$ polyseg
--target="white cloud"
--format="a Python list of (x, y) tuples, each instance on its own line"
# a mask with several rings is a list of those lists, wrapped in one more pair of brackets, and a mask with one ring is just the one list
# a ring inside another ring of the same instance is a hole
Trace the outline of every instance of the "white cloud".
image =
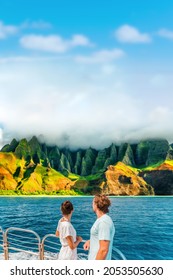
[(16, 26), (12, 25), (5, 25), (1, 20), (0, 22), (0, 39), (4, 39), (11, 35), (13, 35), (17, 33), (18, 32), (18, 28)]
[(66, 40), (61, 37), (57, 35), (50, 35), (46, 36), (40, 35), (36, 35), (32, 34), (34, 35), (26, 35), (21, 38), (20, 41), (21, 46), (28, 49), (44, 51), (49, 52), (58, 53), (62, 53), (74, 47), (81, 46), (91, 46), (91, 44), (88, 38), (83, 35), (78, 34), (73, 36), (71, 40)]
[[(132, 100), (125, 94), (119, 82), (120, 78), (117, 74), (110, 82), (109, 74), (114, 69), (107, 67), (105, 72), (98, 65), (97, 69), (93, 69), (93, 66), (87, 65), (85, 69), (80, 65), (77, 67), (73, 61), (69, 61), (67, 66), (59, 61), (53, 65), (43, 61), (30, 63), (19, 63), (14, 61), (11, 63), (3, 64), (0, 70), (0, 86), (1, 90), (0, 95), (0, 118), (4, 128), (4, 141), (8, 142), (14, 137), (23, 137), (43, 134), (48, 142), (52, 142), (62, 146), (69, 141), (69, 145), (74, 148), (91, 146), (98, 147), (109, 145), (113, 141), (121, 137), (121, 127), (125, 131), (129, 125), (133, 127), (136, 118), (130, 118), (127, 123), (124, 110), (130, 110), (135, 113), (135, 100)], [(96, 71), (97, 77), (94, 76)], [(9, 140), (9, 133), (11, 135)]]
[(147, 43), (151, 42), (151, 38), (149, 34), (145, 33), (141, 33), (138, 29), (132, 26), (128, 25), (124, 25), (120, 27), (115, 31), (115, 36), (118, 41), (125, 43)]
[(5, 39), (10, 36), (13, 35), (14, 35), (25, 29), (47, 29), (52, 27), (53, 26), (49, 23), (41, 20), (37, 21), (30, 21), (28, 20), (22, 23), (17, 26), (13, 25), (7, 25), (0, 21), (0, 39)]
[(75, 35), (73, 36), (71, 41), (68, 43), (72, 46), (94, 46), (86, 36), (82, 35), (78, 34), (80, 35)]
[[(54, 55), (40, 56), (12, 56), (2, 57), (0, 55), (0, 64), (5, 64), (3, 65), (9, 64), (13, 64), (18, 63), (22, 64), (33, 63), (39, 63), (48, 61), (49, 62), (54, 62), (60, 60), (62, 60), (62, 56), (61, 55), (53, 54)], [(0, 78), (1, 80), (1, 76)]]
[(120, 49), (114, 49), (110, 50), (103, 50), (92, 53), (91, 55), (85, 56), (80, 55), (76, 56), (75, 60), (80, 63), (90, 64), (105, 63), (113, 61), (122, 57), (125, 55), (124, 51)]
[(52, 26), (53, 25), (48, 22), (42, 20), (34, 21), (27, 20), (21, 24), (20, 27), (22, 29), (48, 29), (52, 27)]
[(171, 105), (173, 102), (173, 97), (172, 93), (173, 83), (172, 74), (165, 78), (167, 82), (161, 87), (156, 87), (155, 83), (151, 83), (151, 77), (155, 78), (158, 74), (157, 71), (151, 70), (152, 63), (148, 69), (142, 67), (141, 74), (138, 67), (134, 67), (126, 70), (114, 65), (113, 62), (110, 64), (76, 64), (71, 58), (58, 60), (51, 58), (51, 62), (42, 60), (31, 61), (26, 59), (19, 63), (17, 59), (4, 61), (0, 68), (0, 114), (1, 126), (3, 130), (3, 144), (11, 141), (13, 137), (24, 137), (43, 134), (47, 142), (51, 143), (55, 143), (62, 146), (66, 144), (74, 148), (92, 146), (96, 148), (107, 147), (111, 142), (134, 141), (142, 138), (155, 137), (164, 137), (169, 140), (173, 140), (173, 132), (169, 123), (173, 118), (173, 113)]
[(172, 117), (172, 113), (170, 109), (165, 106), (166, 107), (159, 105), (161, 106), (159, 106), (155, 108), (154, 109), (150, 114), (149, 117), (150, 121), (155, 123), (159, 122), (159, 123), (161, 122), (165, 124), (166, 121), (167, 123), (167, 119), (168, 120)]
[(25, 35), (27, 36), (23, 36), (20, 40), (20, 43), (24, 48), (38, 50), (52, 52), (64, 52), (67, 50), (67, 46), (66, 44), (60, 36), (52, 35), (48, 36), (36, 35)]
[(165, 38), (172, 40), (173, 40), (173, 30), (163, 29), (165, 28), (161, 29), (158, 31), (158, 35)]
[(1, 127), (0, 128), (0, 147), (3, 142), (3, 131)]

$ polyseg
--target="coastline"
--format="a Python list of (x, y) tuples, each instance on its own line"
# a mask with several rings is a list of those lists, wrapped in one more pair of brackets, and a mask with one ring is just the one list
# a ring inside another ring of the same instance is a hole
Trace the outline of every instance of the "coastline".
[[(32, 197), (36, 198), (39, 197), (44, 197), (49, 198), (47, 197), (53, 198), (57, 198), (70, 197), (74, 198), (73, 197), (81, 198), (80, 197), (84, 198), (82, 197), (94, 197), (94, 195), (0, 195), (0, 197)], [(112, 196), (112, 195), (108, 197), (113, 198), (156, 198), (163, 197), (161, 198), (165, 197), (170, 198), (168, 197), (173, 197), (173, 195), (162, 195), (146, 196), (132, 196), (134, 195), (130, 196)]]

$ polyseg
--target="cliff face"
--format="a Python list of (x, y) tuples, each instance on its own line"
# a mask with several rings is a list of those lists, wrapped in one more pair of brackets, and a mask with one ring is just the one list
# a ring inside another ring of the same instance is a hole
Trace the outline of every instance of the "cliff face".
[[(56, 146), (48, 146), (39, 142), (35, 135), (31, 140), (23, 139), (19, 141), (13, 139), (11, 143), (3, 147), (0, 153), (0, 190), (4, 189), (18, 190), (27, 192), (42, 191), (47, 191), (70, 190), (70, 189), (79, 190), (85, 193), (105, 193), (117, 195), (147, 195), (155, 193), (158, 194), (172, 194), (172, 167), (164, 162), (173, 160), (173, 147), (165, 140), (148, 140), (132, 145), (125, 143), (119, 146), (113, 144), (109, 147), (98, 151), (90, 147), (85, 150), (70, 151), (68, 148), (60, 149)], [(145, 170), (149, 167), (153, 170)], [(156, 169), (153, 168), (156, 164)]]
[(140, 172), (140, 174), (139, 175), (149, 184), (153, 186), (155, 194), (158, 195), (173, 195), (173, 168), (172, 161), (168, 161), (151, 170)]
[(11, 175), (10, 172), (8, 170), (1, 166), (0, 169), (0, 190), (15, 190), (17, 186), (17, 183), (13, 177), (12, 173)]
[(163, 161), (167, 159), (165, 158), (169, 158), (170, 150), (171, 152), (172, 148), (169, 144), (167, 140), (145, 140), (147, 141), (142, 141), (137, 145), (136, 152), (136, 157), (135, 155), (136, 161), (136, 165), (139, 166), (147, 166), (155, 164), (161, 161)]
[(0, 152), (0, 190), (6, 190), (21, 191), (27, 193), (46, 191), (49, 192), (63, 190), (67, 190), (71, 189), (74, 184), (74, 182), (69, 179), (59, 172), (53, 169), (48, 167), (44, 167), (42, 164), (38, 163), (37, 164), (32, 161), (28, 164), (28, 161), (25, 159), (18, 159), (14, 153), (8, 153)]
[(99, 151), (91, 148), (91, 147), (85, 150), (71, 151), (68, 149), (60, 149), (56, 146), (51, 147), (44, 144), (39, 143), (38, 139), (34, 136), (30, 141), (23, 139), (19, 142), (14, 139), (12, 141), (9, 145), (4, 146), (0, 152), (12, 152), (20, 159), (24, 158), (29, 164), (31, 160), (36, 164), (41, 163), (45, 166), (49, 166), (60, 172), (68, 171), (82, 176), (86, 176), (92, 174), (96, 174), (101, 171), (106, 171), (107, 167), (110, 165), (116, 164), (119, 160), (120, 161), (127, 165), (135, 167), (143, 167), (155, 164), (165, 161), (167, 159), (173, 159), (173, 148), (169, 144), (167, 140), (150, 140), (142, 141), (137, 144), (133, 145), (126, 143), (117, 146), (113, 144), (109, 147)]
[(0, 189), (3, 190), (15, 190), (17, 184), (16, 180), (15, 180), (13, 175), (15, 172), (17, 168), (16, 160), (15, 156), (11, 153), (3, 154), (5, 153), (0, 153)]
[(150, 184), (153, 186), (155, 194), (158, 195), (173, 195), (173, 171), (165, 170), (156, 170), (154, 171), (153, 171), (145, 173), (144, 177), (143, 177), (148, 184)]
[(106, 176), (106, 182), (104, 186), (104, 192), (113, 195), (151, 195), (155, 194), (153, 189), (150, 185), (146, 183), (144, 179), (138, 176), (138, 173), (131, 169), (121, 162), (120, 162), (113, 166), (111, 164), (105, 174)]

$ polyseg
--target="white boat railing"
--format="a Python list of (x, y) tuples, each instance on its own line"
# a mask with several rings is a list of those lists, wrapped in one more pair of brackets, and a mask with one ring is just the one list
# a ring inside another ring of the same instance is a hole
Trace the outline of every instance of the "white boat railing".
[(11, 259), (10, 258), (10, 253), (19, 252), (30, 255), (34, 255), (35, 256), (39, 259), (41, 258), (41, 240), (38, 234), (35, 232), (31, 230), (19, 228), (12, 227), (7, 229), (4, 233), (4, 254), (5, 260)]
[(4, 249), (3, 251), (4, 245), (4, 233), (2, 229), (2, 227), (0, 227), (0, 254), (4, 253)]
[[(58, 237), (54, 234), (48, 234), (44, 236), (41, 241), (40, 236), (34, 231), (32, 230), (13, 227), (8, 228), (5, 232), (0, 226), (0, 255), (2, 250), (4, 260), (9, 260), (14, 256), (16, 252), (19, 253), (18, 259), (30, 259), (32, 258), (42, 260), (53, 260), (58, 259), (58, 255), (61, 245)], [(78, 259), (87, 259), (87, 255), (81, 243), (78, 248)], [(122, 252), (118, 248), (113, 248), (114, 253), (119, 257), (115, 259), (120, 259), (124, 260), (126, 259)], [(82, 241), (85, 242), (85, 240)]]
[[(59, 240), (59, 238), (54, 234), (48, 234), (44, 236), (41, 243), (42, 250), (42, 254), (41, 259), (51, 259), (53, 260), (58, 258), (58, 253), (61, 247)], [(53, 239), (55, 241), (53, 241), (49, 239)]]
[(122, 252), (118, 249), (113, 247), (112, 251), (113, 253), (114, 255), (114, 253), (119, 257), (121, 257), (116, 259), (115, 257), (115, 260), (122, 259), (122, 260), (126, 260), (126, 258)]

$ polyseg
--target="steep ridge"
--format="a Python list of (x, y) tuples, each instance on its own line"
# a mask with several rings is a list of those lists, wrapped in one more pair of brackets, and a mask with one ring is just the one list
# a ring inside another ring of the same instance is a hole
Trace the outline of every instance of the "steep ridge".
[[(30, 140), (22, 139), (19, 141), (13, 139), (10, 144), (6, 145), (1, 149), (0, 156), (0, 190), (14, 190), (28, 193), (31, 192), (57, 192), (61, 190), (70, 190), (79, 191), (92, 194), (99, 193), (107, 193), (111, 195), (151, 195), (155, 192), (157, 194), (172, 194), (172, 184), (168, 183), (169, 187), (161, 187), (165, 176), (171, 181), (173, 169), (170, 163), (173, 159), (173, 147), (164, 139), (149, 140), (141, 141), (137, 144), (124, 143), (119, 146), (114, 144), (102, 150), (97, 150), (90, 147), (87, 150), (81, 149), (73, 151), (67, 148), (60, 149), (58, 146), (50, 146), (40, 142), (34, 135)], [(160, 181), (155, 179), (156, 171), (159, 175)]]

